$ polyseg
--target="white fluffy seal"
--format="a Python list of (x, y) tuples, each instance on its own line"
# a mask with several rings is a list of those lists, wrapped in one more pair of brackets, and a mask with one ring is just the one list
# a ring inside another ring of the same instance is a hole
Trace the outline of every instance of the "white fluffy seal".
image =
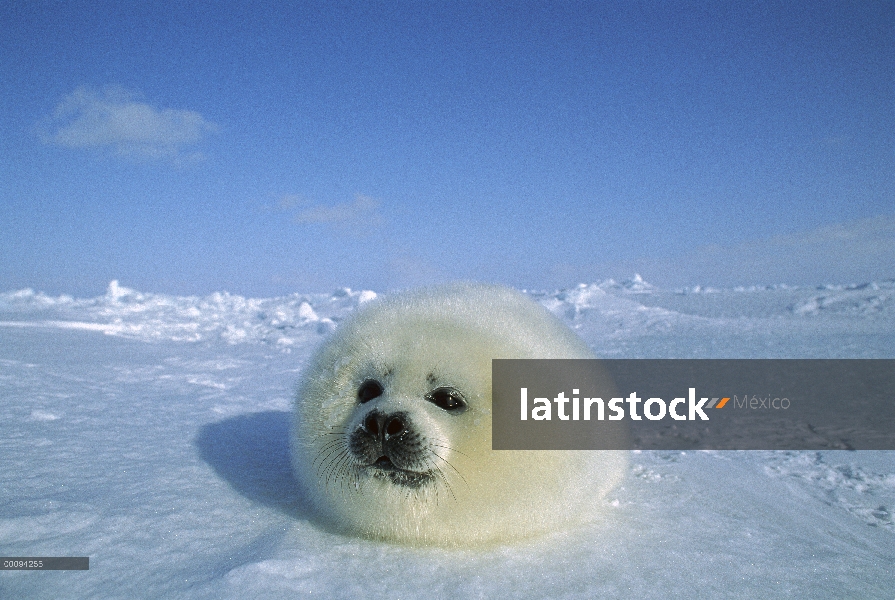
[(495, 542), (542, 533), (596, 518), (598, 500), (620, 480), (625, 464), (624, 453), (589, 451), (492, 451), (491, 446), (491, 358), (593, 358), (585, 343), (541, 306), (514, 290), (489, 285), (455, 284), (374, 300), (360, 309), (337, 330), (315, 355), (298, 390), (291, 440), (295, 477), (320, 514), (339, 530), (369, 537), (415, 544), (466, 545)]

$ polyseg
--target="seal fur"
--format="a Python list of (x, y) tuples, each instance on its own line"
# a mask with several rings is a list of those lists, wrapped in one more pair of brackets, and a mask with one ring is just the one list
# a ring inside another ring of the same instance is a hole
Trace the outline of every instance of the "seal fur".
[(594, 358), (586, 344), (544, 308), (518, 292), (495, 285), (453, 284), (377, 299), (363, 306), (324, 343), (312, 360), (297, 393), (291, 440), (295, 477), (321, 516), (339, 531), (403, 543), (451, 546), (491, 543), (544, 533), (596, 518), (598, 500), (619, 481), (625, 466), (624, 453), (601, 451), (492, 451), (491, 446), (491, 358)]

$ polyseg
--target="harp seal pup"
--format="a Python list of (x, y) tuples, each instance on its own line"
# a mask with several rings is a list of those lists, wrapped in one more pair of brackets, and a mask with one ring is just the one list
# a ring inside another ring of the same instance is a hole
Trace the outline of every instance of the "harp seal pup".
[(291, 435), (293, 468), (299, 484), (325, 522), (340, 532), (415, 545), (466, 546), (496, 543), (549, 532), (597, 518), (599, 500), (619, 481), (625, 468), (626, 454), (608, 451), (495, 451), (491, 449), (491, 358), (594, 358), (586, 344), (547, 310), (517, 291), (495, 285), (451, 284), (374, 300), (361, 308), (334, 332), (313, 358), (298, 389)]

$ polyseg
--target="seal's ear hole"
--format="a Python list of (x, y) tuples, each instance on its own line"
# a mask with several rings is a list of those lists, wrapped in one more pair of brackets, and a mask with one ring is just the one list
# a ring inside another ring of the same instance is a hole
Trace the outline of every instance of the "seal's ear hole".
[(367, 379), (360, 386), (357, 393), (357, 397), (360, 403), (364, 403), (382, 395), (383, 391), (382, 385), (376, 380), (372, 379)]
[(442, 409), (454, 413), (459, 413), (464, 411), (469, 407), (460, 391), (451, 387), (440, 387), (430, 392), (426, 395), (426, 399)]

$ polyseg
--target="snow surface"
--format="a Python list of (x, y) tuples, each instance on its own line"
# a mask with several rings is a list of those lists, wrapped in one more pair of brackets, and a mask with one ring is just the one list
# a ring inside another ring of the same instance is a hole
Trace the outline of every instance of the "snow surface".
[[(368, 598), (514, 597), (523, 598), (895, 598), (895, 452), (633, 452), (627, 479), (598, 508), (604, 518), (589, 526), (507, 546), (461, 550), (406, 547), (341, 536), (321, 528), (310, 519), (290, 473), (287, 432), (293, 391), (311, 351), (353, 310), (376, 294), (346, 290), (257, 300), (219, 292), (203, 298), (140, 293), (112, 282), (105, 296), (88, 299), (52, 297), (26, 290), (0, 294), (0, 556), (90, 556), (90, 571), (0, 572), (0, 598), (290, 598), (301, 596)], [(624, 284), (609, 281), (553, 292), (527, 292), (570, 325), (602, 356), (673, 358), (895, 358), (895, 281), (815, 288), (776, 286), (729, 290), (701, 288), (662, 291), (637, 278)]]

